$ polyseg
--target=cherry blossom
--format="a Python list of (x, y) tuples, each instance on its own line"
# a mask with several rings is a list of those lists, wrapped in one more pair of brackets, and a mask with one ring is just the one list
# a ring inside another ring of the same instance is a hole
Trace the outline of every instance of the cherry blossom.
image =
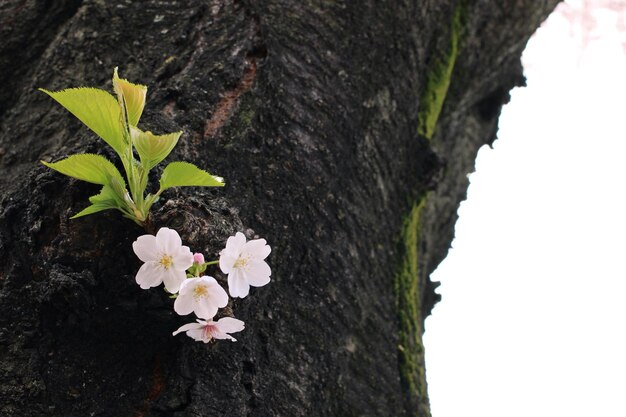
[(248, 295), (250, 286), (258, 287), (263, 286), (270, 282), (271, 269), (264, 259), (270, 254), (271, 250), (265, 239), (258, 239), (247, 241), (243, 233), (237, 232), (235, 236), (229, 237), (227, 241), (226, 246), (220, 253), (219, 265), (221, 270), (228, 275), (228, 280), (229, 292), (232, 297), (238, 297), (243, 298)]
[(211, 320), (206, 321), (198, 319), (196, 323), (191, 323), (183, 325), (172, 334), (175, 335), (184, 331), (190, 337), (197, 341), (201, 341), (207, 343), (212, 339), (228, 339), (234, 342), (236, 339), (229, 334), (244, 330), (244, 321), (229, 317), (224, 317), (215, 322)]
[(218, 310), (218, 308), (222, 308), (226, 306), (228, 302), (228, 296), (226, 292), (217, 282), (213, 277), (205, 276), (197, 278), (189, 278), (184, 281), (180, 287), (180, 291), (174, 303), (174, 310), (180, 315), (186, 315), (194, 312), (199, 318), (210, 319), (214, 317)]
[(193, 256), (188, 246), (183, 246), (180, 236), (175, 230), (164, 227), (159, 229), (156, 235), (142, 235), (132, 245), (134, 252), (144, 263), (136, 274), (136, 281), (142, 289), (146, 289), (157, 286), (163, 282), (167, 290), (171, 293), (176, 293), (186, 278), (186, 271), (193, 263)]

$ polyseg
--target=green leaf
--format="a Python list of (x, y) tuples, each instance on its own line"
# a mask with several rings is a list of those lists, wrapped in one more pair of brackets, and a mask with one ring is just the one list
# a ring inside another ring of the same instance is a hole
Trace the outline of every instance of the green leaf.
[(133, 143), (140, 157), (142, 163), (148, 171), (165, 159), (170, 153), (176, 144), (182, 133), (182, 131), (164, 135), (155, 135), (150, 132), (144, 132), (131, 126), (131, 135)]
[(120, 79), (118, 76), (117, 66), (114, 70), (113, 83), (114, 90), (116, 93), (120, 102), (125, 107), (127, 120), (130, 126), (136, 126), (142, 114), (145, 104), (147, 89), (147, 87), (143, 85), (134, 84), (124, 79)]
[(123, 204), (125, 206), (132, 209), (135, 205), (127, 189), (126, 190), (126, 185), (124, 181), (121, 177), (112, 177), (109, 185), (115, 194), (120, 200)]
[(161, 191), (171, 187), (184, 186), (223, 186), (225, 181), (220, 177), (214, 176), (200, 169), (191, 163), (183, 162), (172, 162), (166, 166), (160, 179), (160, 185)]
[(111, 185), (113, 180), (124, 185), (124, 180), (119, 172), (116, 168), (109, 160), (102, 156), (94, 154), (76, 154), (57, 162), (51, 163), (40, 161), (46, 166), (68, 176), (92, 183), (104, 185)]
[(89, 197), (89, 201), (94, 204), (113, 204), (117, 208), (122, 201), (111, 186), (105, 185), (101, 190), (99, 194)]
[(109, 186), (105, 185), (98, 194), (89, 198), (89, 200), (92, 204), (75, 215), (70, 218), (74, 219), (101, 211), (109, 209), (115, 209), (120, 207), (118, 198), (113, 189)]
[(112, 95), (101, 89), (81, 87), (83, 88), (73, 88), (55, 92), (48, 91), (44, 89), (39, 89), (50, 96), (80, 120), (88, 127), (104, 140), (108, 144), (120, 155), (124, 155), (126, 147), (124, 140), (121, 110), (118, 102)]
[(101, 204), (92, 204), (78, 213), (71, 217), (70, 218), (70, 219), (74, 219), (102, 211), (110, 209), (114, 209), (118, 207), (114, 206), (113, 206)]

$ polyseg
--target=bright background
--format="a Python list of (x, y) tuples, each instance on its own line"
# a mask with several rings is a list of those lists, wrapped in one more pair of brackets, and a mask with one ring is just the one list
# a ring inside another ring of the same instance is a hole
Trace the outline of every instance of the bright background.
[(467, 200), (461, 204), (453, 248), (432, 277), (442, 283), (439, 291), (444, 297), (427, 320), (425, 337), (427, 373), (433, 417), (626, 417), (626, 105), (626, 1), (569, 0), (561, 4), (531, 40), (523, 57), (529, 87), (513, 90), (511, 103), (505, 107), (494, 147), (480, 149)]

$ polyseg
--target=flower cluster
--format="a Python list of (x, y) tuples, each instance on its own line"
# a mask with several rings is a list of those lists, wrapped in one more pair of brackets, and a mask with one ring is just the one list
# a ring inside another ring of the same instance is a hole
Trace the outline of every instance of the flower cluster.
[(258, 287), (266, 285), (270, 280), (271, 270), (265, 260), (272, 250), (263, 238), (247, 241), (243, 233), (239, 232), (229, 238), (217, 261), (206, 262), (202, 253), (193, 254), (189, 247), (183, 245), (180, 236), (175, 230), (164, 227), (159, 230), (156, 235), (142, 235), (132, 245), (135, 253), (143, 263), (136, 276), (136, 281), (143, 290), (164, 284), (166, 290), (175, 295), (174, 310), (178, 315), (187, 315), (193, 312), (199, 318), (196, 323), (188, 323), (176, 330), (173, 335), (183, 332), (195, 340), (207, 343), (213, 339), (222, 339), (237, 340), (229, 334), (244, 330), (244, 322), (231, 317), (224, 317), (216, 321), (213, 320), (219, 309), (228, 305), (228, 295), (214, 277), (203, 275), (209, 265), (218, 264), (222, 272), (228, 275), (228, 291), (233, 298), (237, 297), (244, 298), (249, 294), (250, 286)]

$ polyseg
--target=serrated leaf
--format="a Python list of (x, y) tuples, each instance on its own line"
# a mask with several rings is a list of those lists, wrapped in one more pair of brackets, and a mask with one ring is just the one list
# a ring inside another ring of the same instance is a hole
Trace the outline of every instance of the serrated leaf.
[(160, 179), (160, 187), (162, 191), (168, 188), (182, 186), (223, 186), (224, 182), (223, 178), (214, 176), (190, 163), (184, 162), (172, 162), (166, 166)]
[(126, 146), (124, 140), (121, 113), (121, 109), (118, 102), (112, 95), (101, 89), (81, 87), (83, 88), (73, 88), (55, 92), (48, 91), (44, 89), (39, 89), (50, 96), (80, 120), (88, 127), (104, 140), (108, 144), (120, 155), (125, 154)]
[(94, 154), (76, 154), (57, 162), (51, 163), (40, 161), (46, 166), (68, 176), (92, 183), (96, 184), (107, 185), (117, 182), (124, 184), (124, 180), (118, 170), (109, 160), (102, 156)]
[(134, 145), (140, 157), (142, 164), (149, 170), (165, 159), (170, 153), (175, 146), (182, 133), (182, 131), (164, 135), (155, 135), (150, 132), (144, 132), (131, 126), (131, 137)]
[(70, 219), (74, 219), (95, 213), (106, 210), (110, 209), (114, 209), (118, 207), (104, 204), (92, 204), (78, 213), (73, 216), (70, 217)]
[(120, 202), (122, 201), (110, 185), (104, 185), (99, 194), (89, 197), (89, 201), (94, 204), (112, 204), (116, 207), (118, 207)]
[(115, 193), (113, 189), (109, 186), (105, 185), (101, 190), (99, 194), (90, 197), (89, 200), (92, 204), (81, 211), (75, 215), (70, 218), (74, 219), (101, 211), (109, 209), (114, 209), (119, 208), (118, 198)]
[(114, 69), (113, 84), (114, 89), (121, 103), (125, 106), (127, 121), (130, 126), (136, 126), (142, 114), (145, 104), (147, 90), (146, 86), (131, 83), (127, 80), (119, 78), (117, 68)]

